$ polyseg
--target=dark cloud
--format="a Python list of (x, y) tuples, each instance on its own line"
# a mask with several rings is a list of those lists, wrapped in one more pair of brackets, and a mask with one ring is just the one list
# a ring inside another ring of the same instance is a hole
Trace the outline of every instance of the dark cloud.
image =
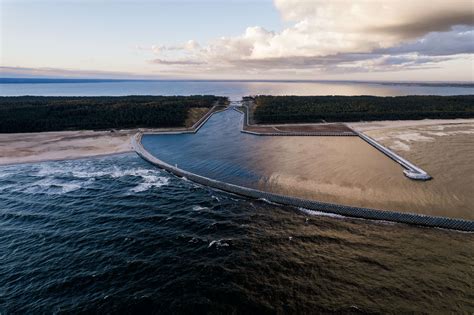
[(421, 55), (436, 56), (463, 54), (469, 54), (474, 53), (474, 29), (471, 27), (455, 27), (452, 31), (446, 32), (433, 32), (418, 40), (402, 44), (395, 47), (376, 51), (377, 53), (396, 54), (417, 53)]
[[(388, 34), (393, 34), (399, 37), (409, 39), (419, 37), (431, 32), (442, 32), (451, 30), (453, 26), (461, 25), (474, 26), (474, 11), (471, 6), (471, 11), (444, 12), (440, 12), (436, 15), (431, 15), (422, 17), (418, 20), (399, 24), (379, 27), (374, 27), (370, 29), (371, 31)], [(427, 3), (428, 7), (429, 3)]]

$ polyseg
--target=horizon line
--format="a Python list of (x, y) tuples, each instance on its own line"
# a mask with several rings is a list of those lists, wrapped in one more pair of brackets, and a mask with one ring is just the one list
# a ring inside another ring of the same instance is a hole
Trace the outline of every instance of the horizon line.
[(86, 83), (101, 82), (245, 82), (256, 83), (260, 82), (291, 83), (347, 83), (370, 84), (379, 84), (388, 85), (392, 84), (403, 85), (422, 85), (433, 86), (445, 85), (474, 86), (474, 81), (423, 81), (415, 80), (407, 81), (387, 80), (389, 81), (381, 80), (317, 80), (303, 79), (299, 80), (295, 79), (149, 79), (121, 78), (76, 78), (40, 77), (36, 78), (28, 77), (0, 77), (0, 84), (22, 84), (47, 82), (52, 83), (77, 83), (82, 82)]

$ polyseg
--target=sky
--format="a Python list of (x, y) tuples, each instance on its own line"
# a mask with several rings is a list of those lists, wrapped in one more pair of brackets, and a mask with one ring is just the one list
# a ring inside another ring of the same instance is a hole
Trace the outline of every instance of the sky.
[(326, 80), (438, 81), (474, 81), (474, 0), (273, 0), (84, 0), (0, 0), (0, 77), (9, 77), (171, 79)]

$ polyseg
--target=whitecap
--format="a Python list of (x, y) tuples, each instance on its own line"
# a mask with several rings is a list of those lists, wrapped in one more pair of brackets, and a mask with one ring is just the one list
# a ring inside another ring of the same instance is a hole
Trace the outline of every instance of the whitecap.
[(209, 210), (209, 208), (207, 207), (203, 207), (196, 205), (191, 208), (195, 211)]
[(130, 189), (130, 191), (135, 192), (141, 192), (146, 191), (152, 188), (157, 188), (168, 185), (169, 181), (169, 179), (165, 177), (149, 175), (145, 175), (147, 176), (142, 176), (144, 182), (139, 184), (133, 188)]
[(209, 248), (213, 246), (218, 247), (216, 248), (222, 247), (226, 247), (231, 246), (227, 243), (222, 241), (225, 241), (221, 239), (219, 240), (214, 240), (209, 243), (208, 248)]
[(53, 195), (60, 194), (58, 195), (69, 193), (83, 188), (87, 186), (92, 183), (93, 179), (86, 181), (64, 181), (56, 179), (57, 178), (47, 177), (29, 184), (27, 188), (22, 187), (18, 187), (16, 191), (22, 191), (29, 194), (34, 194), (43, 193)]
[(307, 214), (315, 216), (324, 216), (336, 218), (345, 218), (344, 216), (332, 213), (324, 212), (313, 210), (308, 209), (304, 208), (297, 208), (301, 211)]

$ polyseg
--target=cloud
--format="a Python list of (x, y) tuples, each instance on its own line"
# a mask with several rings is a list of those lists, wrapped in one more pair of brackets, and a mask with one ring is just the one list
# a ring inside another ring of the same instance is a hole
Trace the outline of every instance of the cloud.
[(157, 79), (160, 77), (156, 76), (144, 75), (126, 72), (112, 71), (86, 70), (69, 69), (45, 67), (18, 67), (0, 66), (0, 76), (4, 78), (68, 78), (87, 79), (91, 78), (110, 79)]
[(156, 59), (149, 61), (154, 64), (169, 65), (199, 65), (204, 64), (204, 62), (189, 60), (170, 60)]
[(434, 32), (414, 41), (408, 42), (386, 49), (377, 51), (383, 53), (397, 54), (414, 53), (431, 56), (453, 55), (458, 54), (466, 54), (474, 52), (474, 30), (469, 27), (465, 27), (456, 26), (452, 31), (444, 32)]
[(346, 70), (351, 67), (361, 69), (365, 65), (368, 71), (375, 71), (377, 67), (384, 71), (388, 68), (415, 67), (425, 64), (429, 65), (446, 60), (445, 56), (456, 54), (469, 54), (474, 52), (473, 39), (474, 11), (471, 0), (432, 0), (428, 3), (423, 0), (381, 0), (375, 1), (363, 0), (359, 1), (347, 0), (326, 1), (292, 0), (275, 0), (274, 4), (281, 16), (290, 26), (277, 33), (258, 26), (247, 27), (244, 33), (238, 36), (217, 38), (204, 45), (192, 41), (174, 46), (157, 45), (151, 48), (158, 58), (151, 60), (155, 64), (178, 69), (193, 66), (197, 69), (233, 69), (237, 71), (254, 71), (276, 69), (299, 69), (334, 70), (339, 67)]

